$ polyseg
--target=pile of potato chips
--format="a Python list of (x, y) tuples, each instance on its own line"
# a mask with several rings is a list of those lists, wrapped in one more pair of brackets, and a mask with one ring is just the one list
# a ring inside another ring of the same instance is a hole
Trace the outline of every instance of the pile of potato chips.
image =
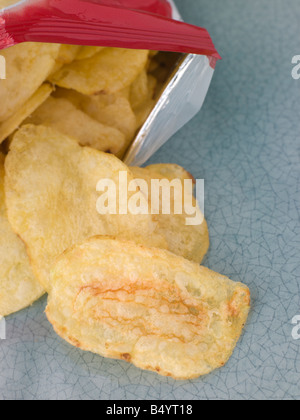
[(9, 48), (1, 53), (6, 58), (7, 80), (0, 85), (0, 96), (3, 102), (0, 111), (0, 143), (10, 136), (20, 125), (28, 123), (56, 128), (61, 132), (74, 138), (83, 146), (90, 146), (102, 151), (112, 153), (122, 158), (134, 138), (137, 131), (143, 124), (153, 107), (158, 86), (157, 79), (152, 74), (159, 64), (155, 59), (155, 53), (147, 51), (96, 47), (84, 47), (65, 45), (28, 43)]
[(97, 183), (102, 179), (109, 179), (118, 186), (120, 173), (126, 173), (128, 183), (142, 178), (149, 186), (153, 179), (179, 179), (181, 184), (193, 177), (178, 165), (153, 165), (146, 168), (129, 168), (121, 161), (126, 151), (151, 111), (164, 78), (158, 76), (159, 61), (155, 52), (109, 48), (27, 43), (3, 50), (7, 65), (7, 80), (0, 80), (0, 141), (2, 149), (0, 156), (0, 316), (6, 316), (30, 305), (47, 291), (49, 297), (47, 311), (48, 318), (59, 335), (75, 346), (105, 356), (129, 361), (139, 367), (179, 379), (189, 379), (205, 374), (225, 364), (230, 357), (246, 321), (250, 305), (250, 294), (246, 286), (199, 266), (209, 248), (209, 235), (206, 220), (200, 226), (186, 226), (186, 214), (155, 215), (101, 214), (97, 211)]

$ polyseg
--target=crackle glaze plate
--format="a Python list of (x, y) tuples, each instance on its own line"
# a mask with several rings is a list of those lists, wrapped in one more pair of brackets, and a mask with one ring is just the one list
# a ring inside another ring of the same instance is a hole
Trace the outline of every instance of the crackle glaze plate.
[(0, 399), (103, 399), (120, 400), (131, 399), (188, 400), (211, 399), (300, 399), (300, 342), (296, 324), (292, 324), (300, 314), (300, 222), (300, 81), (292, 77), (292, 58), (300, 53), (300, 0), (200, 0), (178, 0), (177, 5), (185, 20), (207, 28), (224, 60), (218, 65), (203, 111), (151, 158), (151, 163), (172, 162), (182, 165), (197, 178), (205, 178), (206, 192), (205, 210), (211, 233), (211, 248), (204, 263), (209, 267), (249, 286), (252, 293), (252, 310), (243, 335), (231, 359), (225, 367), (197, 380), (183, 382), (161, 377), (156, 374), (142, 371), (124, 362), (105, 359), (72, 347), (56, 336), (44, 313), (46, 302), (45, 298), (25, 310), (6, 319), (6, 340), (0, 340)]

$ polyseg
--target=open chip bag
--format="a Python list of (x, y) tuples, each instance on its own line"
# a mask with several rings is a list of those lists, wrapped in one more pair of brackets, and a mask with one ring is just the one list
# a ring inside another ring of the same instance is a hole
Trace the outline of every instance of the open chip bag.
[[(206, 96), (219, 56), (207, 31), (182, 22), (173, 1), (163, 0), (30, 0), (16, 2), (0, 0), (0, 65), (5, 66), (0, 73), (0, 194), (0, 316), (7, 316), (28, 306), (45, 293), (49, 295), (46, 313), (56, 332), (72, 345), (101, 355), (130, 362), (141, 368), (178, 379), (189, 379), (209, 373), (227, 362), (242, 332), (250, 307), (250, 294), (247, 287), (200, 266), (209, 248), (208, 225), (194, 195), (196, 181), (190, 173), (175, 164), (164, 164), (141, 167), (166, 141), (200, 110)], [(191, 221), (192, 209), (197, 217)]]

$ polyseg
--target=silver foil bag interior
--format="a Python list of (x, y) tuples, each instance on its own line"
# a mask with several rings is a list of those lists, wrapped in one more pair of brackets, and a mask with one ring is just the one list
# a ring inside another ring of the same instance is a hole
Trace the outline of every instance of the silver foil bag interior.
[[(163, 145), (201, 110), (213, 77), (214, 70), (209, 57), (191, 54), (180, 54), (175, 66), (170, 70), (170, 76), (153, 110), (140, 130), (128, 151), (125, 158), (125, 163), (132, 166), (141, 166)], [(173, 0), (168, 0), (172, 6), (174, 19), (181, 20), (181, 17)]]
[(171, 76), (160, 96), (153, 110), (144, 125), (138, 133), (125, 158), (125, 163), (132, 166), (141, 166), (164, 144), (179, 130), (199, 112), (205, 100), (212, 78), (214, 71), (210, 64), (209, 58), (205, 56), (190, 54), (181, 57), (175, 70)]

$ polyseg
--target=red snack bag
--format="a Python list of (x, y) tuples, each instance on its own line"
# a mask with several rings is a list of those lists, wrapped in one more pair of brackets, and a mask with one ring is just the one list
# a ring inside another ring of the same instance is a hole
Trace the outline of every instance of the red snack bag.
[[(128, 164), (138, 166), (144, 163), (175, 133), (200, 111), (213, 77), (216, 61), (220, 58), (207, 31), (183, 22), (173, 0), (24, 0), (17, 2), (13, 0), (0, 0), (0, 50), (25, 41), (94, 46), (106, 46), (164, 51), (172, 51), (172, 63), (165, 66), (168, 72), (162, 91), (155, 99), (156, 103), (150, 114), (137, 133), (123, 160)], [(0, 68), (0, 79), (5, 79), (5, 60), (2, 60), (2, 73)], [(160, 53), (164, 56), (171, 53)]]
[(200, 28), (164, 16), (171, 16), (170, 3), (164, 0), (28, 0), (5, 9), (0, 13), (0, 49), (5, 48), (23, 42), (46, 42), (95, 46), (102, 46), (169, 51), (200, 54), (220, 58), (207, 31)]

